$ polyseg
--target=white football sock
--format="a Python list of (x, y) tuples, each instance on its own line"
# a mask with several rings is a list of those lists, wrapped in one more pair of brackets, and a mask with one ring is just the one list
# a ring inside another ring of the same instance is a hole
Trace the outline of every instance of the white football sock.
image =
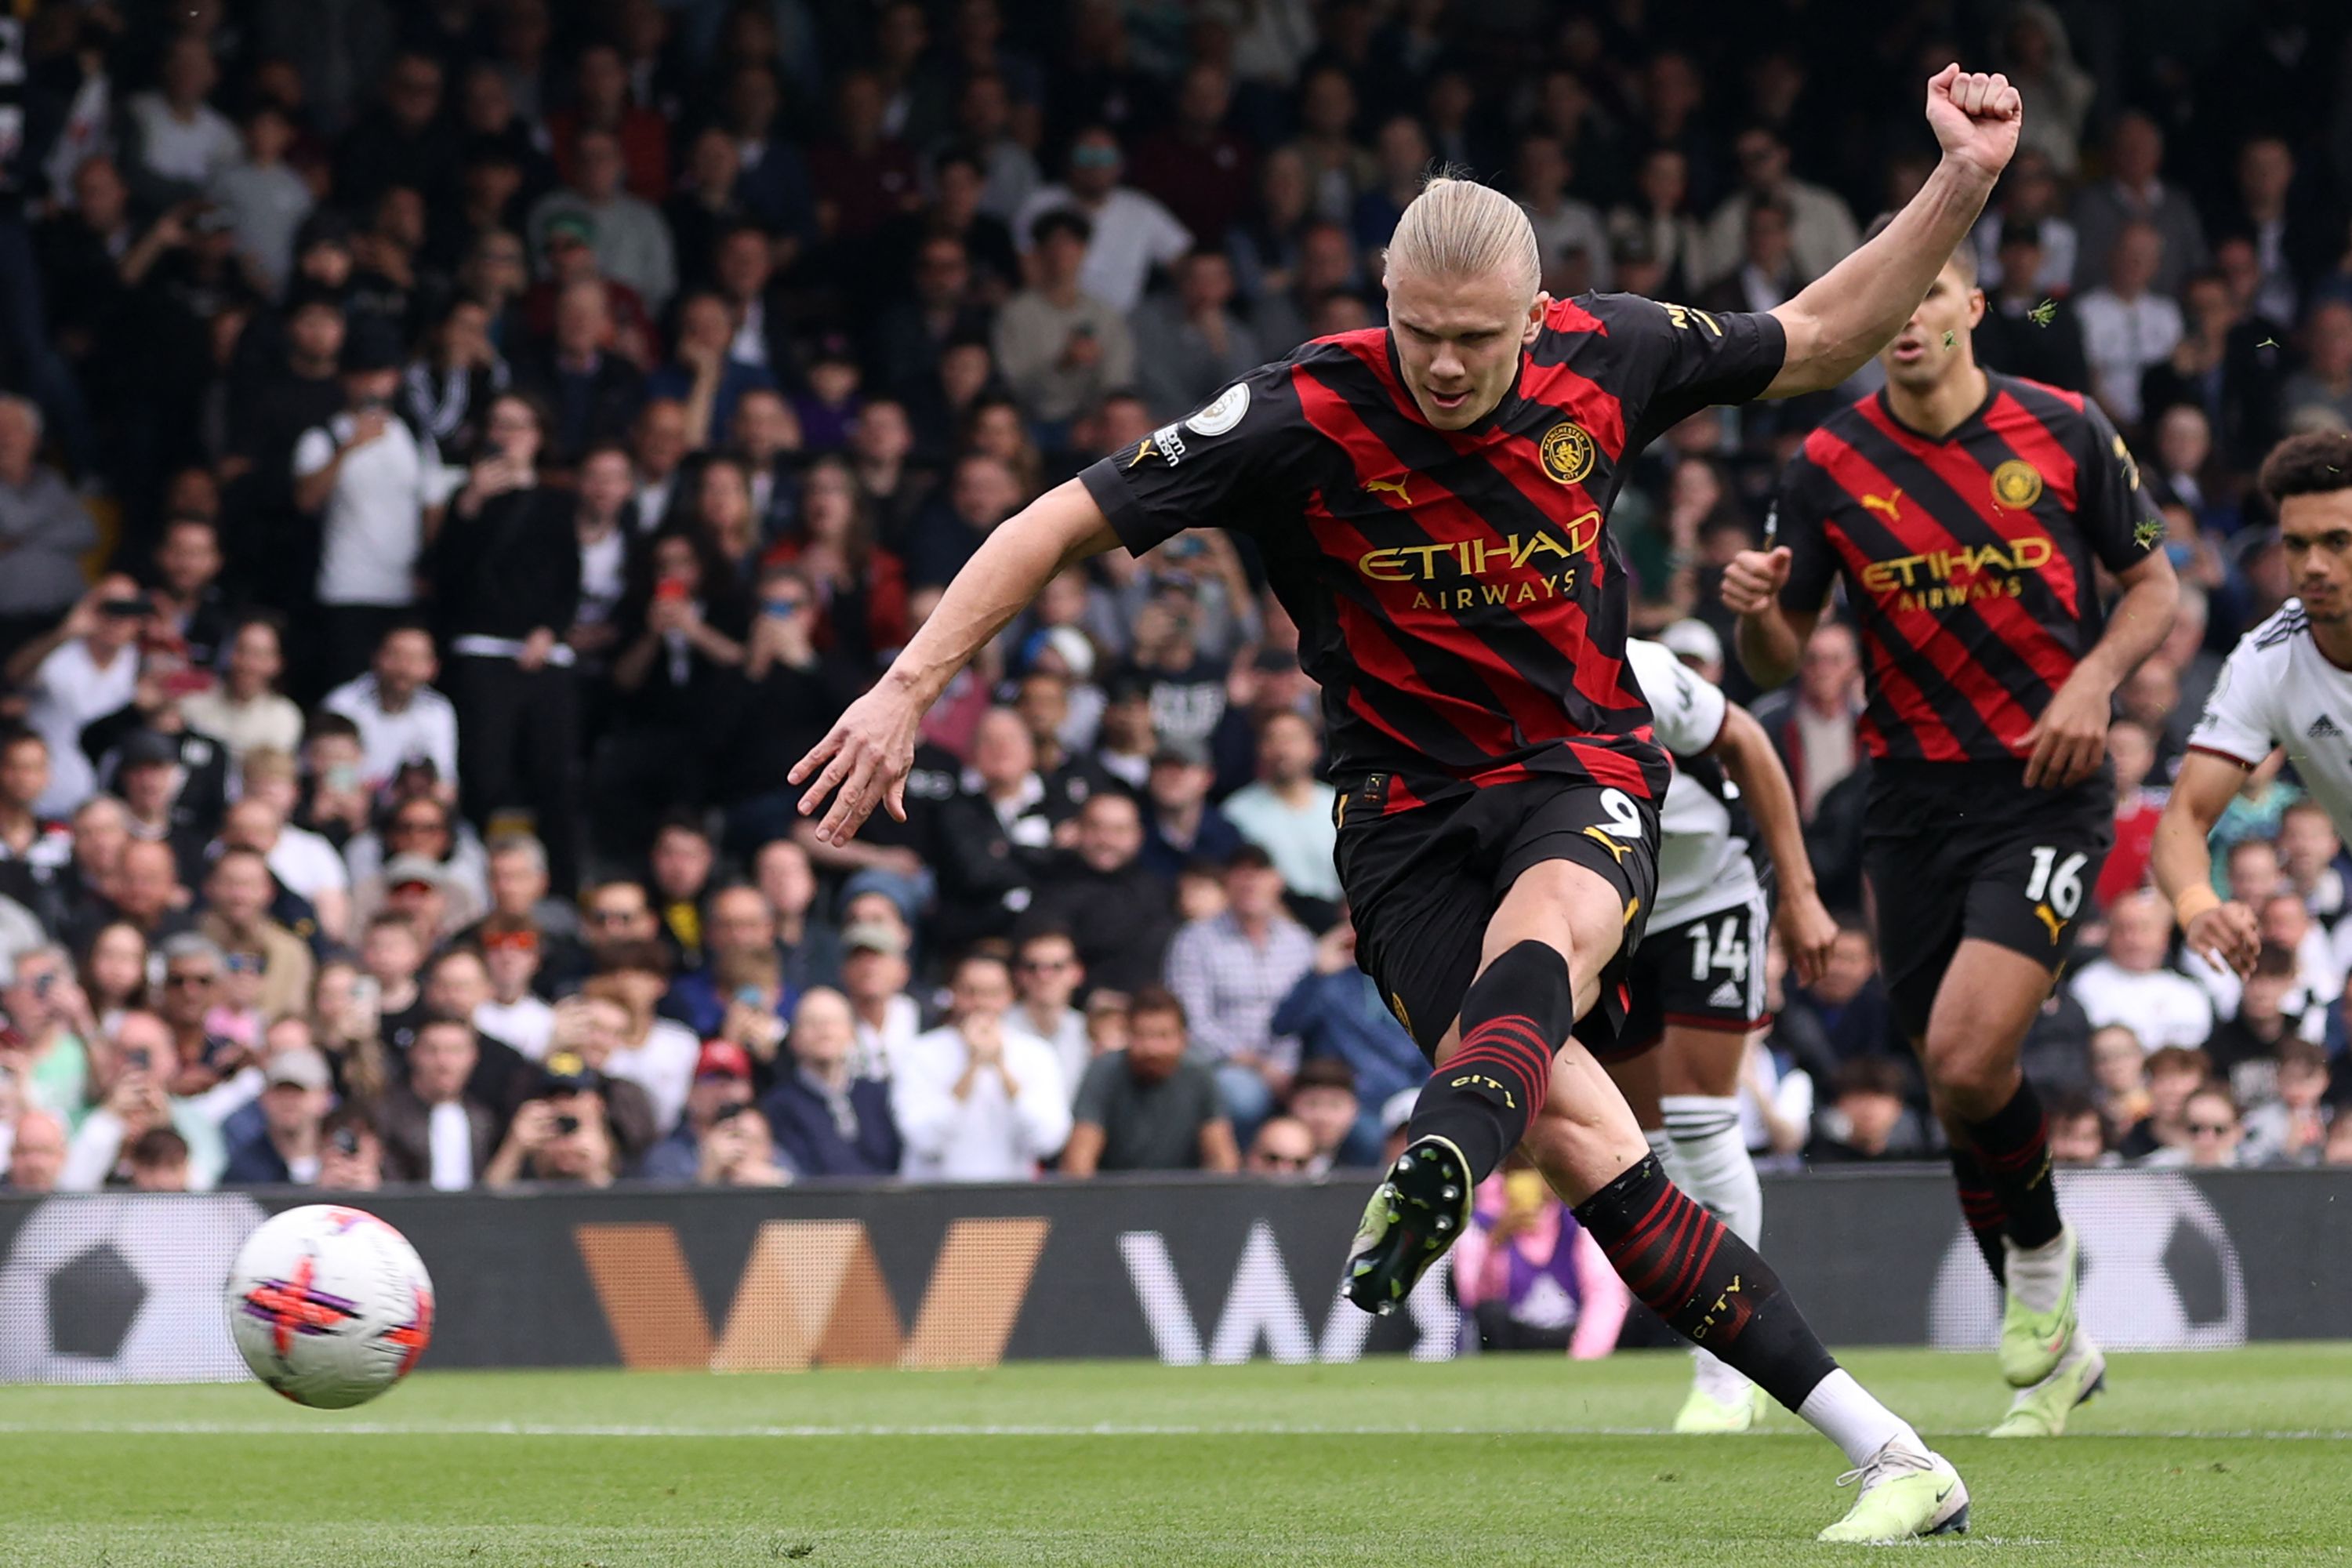
[(1795, 1414), (1843, 1449), (1852, 1466), (1862, 1468), (1891, 1440), (1900, 1439), (1906, 1447), (1923, 1453), (1928, 1451), (1916, 1432), (1869, 1394), (1842, 1367), (1830, 1373), (1805, 1399)]
[(1685, 1190), (1751, 1247), (1759, 1244), (1763, 1200), (1758, 1174), (1740, 1131), (1737, 1099), (1675, 1095), (1661, 1100), (1662, 1115), (1679, 1157)]
[(1666, 1129), (1644, 1129), (1644, 1137), (1652, 1154), (1657, 1161), (1665, 1177), (1677, 1187), (1687, 1191), (1685, 1172), (1679, 1152)]
[[(1752, 1247), (1760, 1238), (1762, 1197), (1759, 1179), (1740, 1131), (1737, 1099), (1697, 1096), (1668, 1096), (1659, 1103), (1676, 1157), (1673, 1173), (1690, 1197), (1712, 1212), (1731, 1232)], [(1693, 1346), (1699, 1384), (1720, 1403), (1732, 1404), (1746, 1396), (1748, 1380), (1701, 1347)]]
[(2021, 1248), (2012, 1240), (2004, 1237), (2007, 1289), (2030, 1310), (2040, 1313), (2053, 1310), (2063, 1296), (2072, 1258), (2068, 1235), (2063, 1229), (2060, 1236), (2038, 1248)]

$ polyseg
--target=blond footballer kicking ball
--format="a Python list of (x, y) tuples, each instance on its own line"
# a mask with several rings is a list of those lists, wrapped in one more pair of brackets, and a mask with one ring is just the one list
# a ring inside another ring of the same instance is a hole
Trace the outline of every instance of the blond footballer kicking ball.
[(290, 1401), (315, 1408), (336, 1409), (357, 1405), (383, 1394), (413, 1368), (429, 1342), (434, 1311), (433, 1284), (418, 1254), (397, 1229), (369, 1213), (343, 1205), (315, 1205), (281, 1212), (252, 1232), (235, 1260), (226, 1291), (231, 1333), (246, 1363), (257, 1377)]

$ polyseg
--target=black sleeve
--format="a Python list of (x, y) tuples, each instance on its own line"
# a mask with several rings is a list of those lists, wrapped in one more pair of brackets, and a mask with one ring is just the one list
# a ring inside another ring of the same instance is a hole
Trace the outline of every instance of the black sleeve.
[(1585, 296), (1576, 302), (1604, 323), (1612, 349), (1612, 380), (1606, 389), (1619, 398), (1627, 416), (1629, 454), (1695, 412), (1712, 405), (1746, 403), (1760, 396), (1781, 369), (1786, 356), (1786, 332), (1778, 319), (1762, 312), (1713, 312), (1626, 293)]
[(2075, 522), (2099, 561), (2112, 572), (2122, 573), (2162, 545), (2166, 532), (2152, 496), (2142, 485), (2139, 469), (2125, 441), (2099, 405), (2087, 397), (2083, 400), (2083, 434), (2077, 470)]
[(1765, 549), (1786, 546), (1791, 551), (1791, 573), (1780, 595), (1780, 608), (1790, 613), (1811, 615), (1822, 611), (1842, 567), (1838, 555), (1827, 540), (1828, 481), (1821, 468), (1801, 452), (1786, 468), (1767, 521)]
[(1305, 452), (1320, 439), (1306, 423), (1292, 383), (1292, 365), (1286, 361), (1251, 371), (1188, 418), (1164, 425), (1139, 442), (1089, 466), (1078, 476), (1131, 554), (1141, 555), (1178, 533), (1195, 527), (1220, 527), (1246, 531), (1299, 499)]

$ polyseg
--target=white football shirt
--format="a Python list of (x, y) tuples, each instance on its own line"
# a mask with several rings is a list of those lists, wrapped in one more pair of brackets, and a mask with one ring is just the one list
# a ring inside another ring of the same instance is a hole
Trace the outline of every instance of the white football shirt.
[(2315, 645), (2299, 601), (2291, 598), (2273, 616), (2240, 639), (2217, 679), (2200, 720), (2189, 739), (2189, 747), (2254, 767), (2276, 746), (2283, 746), (2306, 792), (2324, 807), (2340, 834), (2352, 837), (2352, 672), (2333, 664)]
[(1658, 933), (1703, 916), (1749, 904), (1760, 893), (1745, 838), (1735, 833), (1732, 816), (1724, 798), (1679, 762), (1708, 753), (1721, 734), (1729, 703), (1722, 691), (1695, 672), (1659, 642), (1629, 637), (1626, 657), (1652, 708), (1655, 740), (1678, 760), (1662, 810), (1658, 879), (1649, 930)]

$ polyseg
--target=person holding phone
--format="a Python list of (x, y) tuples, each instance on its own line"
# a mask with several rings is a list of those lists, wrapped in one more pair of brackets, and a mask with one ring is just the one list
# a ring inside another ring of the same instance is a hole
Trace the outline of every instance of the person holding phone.
[(460, 808), (487, 837), (493, 814), (527, 808), (546, 847), (552, 886), (566, 894), (576, 886), (574, 762), (579, 747), (574, 651), (562, 638), (580, 611), (581, 569), (572, 493), (541, 486), (536, 473), (548, 424), (534, 398), (511, 391), (493, 398), (487, 414), (482, 448), (432, 553), (440, 636), (448, 652), (448, 691), (458, 716)]

